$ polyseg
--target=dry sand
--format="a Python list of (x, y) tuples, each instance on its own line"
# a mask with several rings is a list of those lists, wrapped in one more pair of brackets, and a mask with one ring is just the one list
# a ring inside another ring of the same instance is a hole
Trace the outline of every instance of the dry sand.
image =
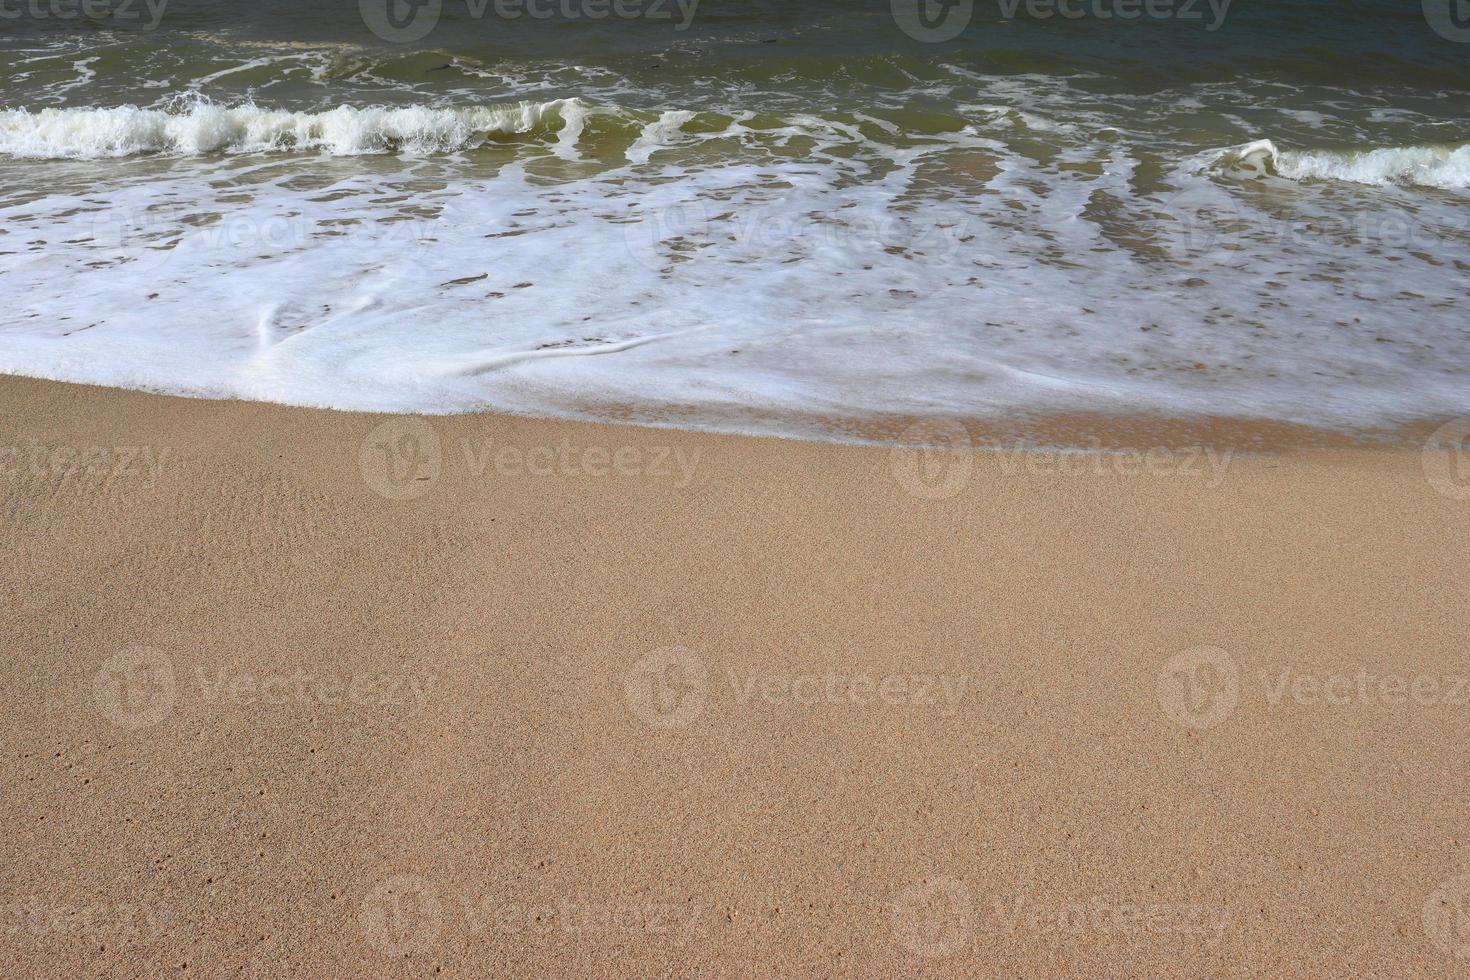
[(1462, 975), (1470, 966), (1470, 693), (1466, 647), (1470, 493), (1454, 459), (1405, 450), (1302, 452), (1270, 456), (941, 454), (483, 416), (414, 420), (163, 397), (11, 378), (0, 380), (4, 612), (0, 975), (27, 976), (647, 976)]

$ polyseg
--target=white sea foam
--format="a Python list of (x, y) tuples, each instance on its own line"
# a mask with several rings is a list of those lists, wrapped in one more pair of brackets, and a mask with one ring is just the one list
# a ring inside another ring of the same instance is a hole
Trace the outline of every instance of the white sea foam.
[(1204, 154), (1197, 159), (1203, 169), (1274, 175), (1294, 180), (1340, 181), (1379, 186), (1402, 184), (1451, 189), (1470, 187), (1470, 145), (1389, 147), (1361, 151), (1281, 150), (1271, 139), (1262, 139)]
[(651, 155), (671, 140), (683, 124), (693, 118), (696, 113), (686, 110), (670, 110), (662, 113), (659, 119), (645, 126), (639, 136), (626, 152), (626, 156), (629, 162), (637, 164), (647, 163)]
[(1379, 185), (1401, 183), (1444, 188), (1470, 188), (1470, 144), (1457, 147), (1412, 147), (1375, 149), (1367, 152), (1347, 154), (1316, 151), (1287, 152), (1279, 156), (1277, 166), (1281, 175), (1293, 179), (1329, 179)]
[(116, 158), (148, 153), (187, 155), (318, 150), (335, 155), (360, 155), (398, 151), (418, 154), (452, 152), (475, 145), (490, 133), (527, 133), (551, 119), (565, 119), (574, 140), (586, 110), (574, 99), (508, 105), (440, 108), (424, 106), (358, 108), (346, 105), (319, 112), (273, 110), (252, 105), (224, 106), (197, 99), (178, 112), (134, 107), (0, 110), (0, 155), (24, 158), (77, 159)]
[[(23, 145), (33, 155), (98, 156), (161, 151), (181, 158), (166, 169), (0, 162), (0, 274), (10, 302), (0, 312), (0, 371), (159, 390), (367, 410), (447, 412), (480, 408), (595, 417), (598, 405), (636, 406), (645, 419), (672, 405), (681, 424), (734, 425), (810, 436), (813, 430), (781, 418), (860, 417), (871, 413), (996, 415), (1073, 409), (1233, 414), (1351, 427), (1428, 414), (1463, 414), (1470, 362), (1456, 262), (1470, 265), (1470, 245), (1455, 228), (1459, 202), (1409, 188), (1413, 202), (1365, 186), (1342, 233), (1321, 179), (1277, 187), (1219, 179), (1223, 171), (1285, 174), (1298, 160), (1266, 140), (1184, 162), (1166, 175), (1116, 130), (1096, 143), (1065, 133), (1052, 161), (1038, 160), (1039, 130), (972, 113), (967, 127), (914, 140), (881, 115), (729, 112), (723, 126), (692, 126), (682, 111), (632, 113), (574, 101), (478, 108), (342, 109), (312, 113), (196, 105), (173, 112), (106, 109), (0, 116), (0, 147)], [(486, 169), (470, 154), (323, 167), (312, 157), (230, 155), (249, 148), (349, 153), (465, 147), (488, 132), (540, 134), (516, 144), (516, 160)], [(615, 152), (590, 153), (593, 118), (606, 111), (624, 117)], [(37, 174), (72, 174), (73, 183), (9, 194)]]

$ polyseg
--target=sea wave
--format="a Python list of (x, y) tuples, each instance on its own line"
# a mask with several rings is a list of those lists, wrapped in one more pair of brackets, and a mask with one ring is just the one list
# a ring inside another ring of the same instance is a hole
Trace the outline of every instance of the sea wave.
[(578, 128), (586, 109), (575, 99), (488, 106), (438, 108), (423, 106), (358, 108), (344, 105), (318, 112), (276, 110), (249, 104), (226, 106), (200, 100), (174, 111), (126, 106), (107, 108), (49, 108), (33, 112), (23, 108), (0, 110), (0, 155), (38, 159), (84, 159), (115, 158), (146, 154), (198, 155), (216, 153), (315, 151), (345, 156), (397, 152), (416, 154), (448, 153), (472, 147), (495, 135), (514, 135), (548, 131), (559, 121)]
[(1378, 186), (1397, 184), (1454, 189), (1470, 187), (1470, 145), (1386, 147), (1362, 151), (1282, 150), (1271, 139), (1262, 139), (1202, 154), (1197, 160), (1197, 170), (1260, 176), (1271, 175), (1293, 180), (1331, 180)]

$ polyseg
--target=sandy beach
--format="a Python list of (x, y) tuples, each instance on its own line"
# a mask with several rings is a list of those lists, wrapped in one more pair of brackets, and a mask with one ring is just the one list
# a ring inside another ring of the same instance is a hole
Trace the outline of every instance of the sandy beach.
[(1470, 493), (1455, 459), (1408, 447), (1243, 454), (1221, 443), (1108, 453), (926, 452), (480, 415), (410, 418), (169, 397), (7, 377), (0, 380), (3, 608), (0, 972), (7, 976), (817, 976), (1464, 975), (1470, 966), (1466, 598), (1470, 575)]

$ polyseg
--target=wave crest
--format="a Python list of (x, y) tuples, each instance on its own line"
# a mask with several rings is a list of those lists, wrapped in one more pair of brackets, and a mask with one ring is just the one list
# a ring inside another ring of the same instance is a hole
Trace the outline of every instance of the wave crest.
[(1350, 152), (1319, 150), (1281, 150), (1268, 138), (1203, 154), (1198, 169), (1256, 176), (1271, 175), (1293, 180), (1333, 180), (1379, 186), (1398, 184), (1454, 189), (1470, 187), (1470, 145), (1390, 147)]
[(322, 112), (296, 112), (261, 108), (251, 104), (224, 106), (204, 101), (192, 102), (183, 112), (133, 107), (0, 110), (0, 154), (23, 158), (56, 159), (114, 158), (153, 153), (185, 155), (319, 150), (338, 156), (404, 152), (412, 154), (448, 153), (471, 147), (494, 135), (519, 135), (549, 130), (554, 122), (578, 119), (584, 114), (576, 99), (461, 108), (340, 106)]

